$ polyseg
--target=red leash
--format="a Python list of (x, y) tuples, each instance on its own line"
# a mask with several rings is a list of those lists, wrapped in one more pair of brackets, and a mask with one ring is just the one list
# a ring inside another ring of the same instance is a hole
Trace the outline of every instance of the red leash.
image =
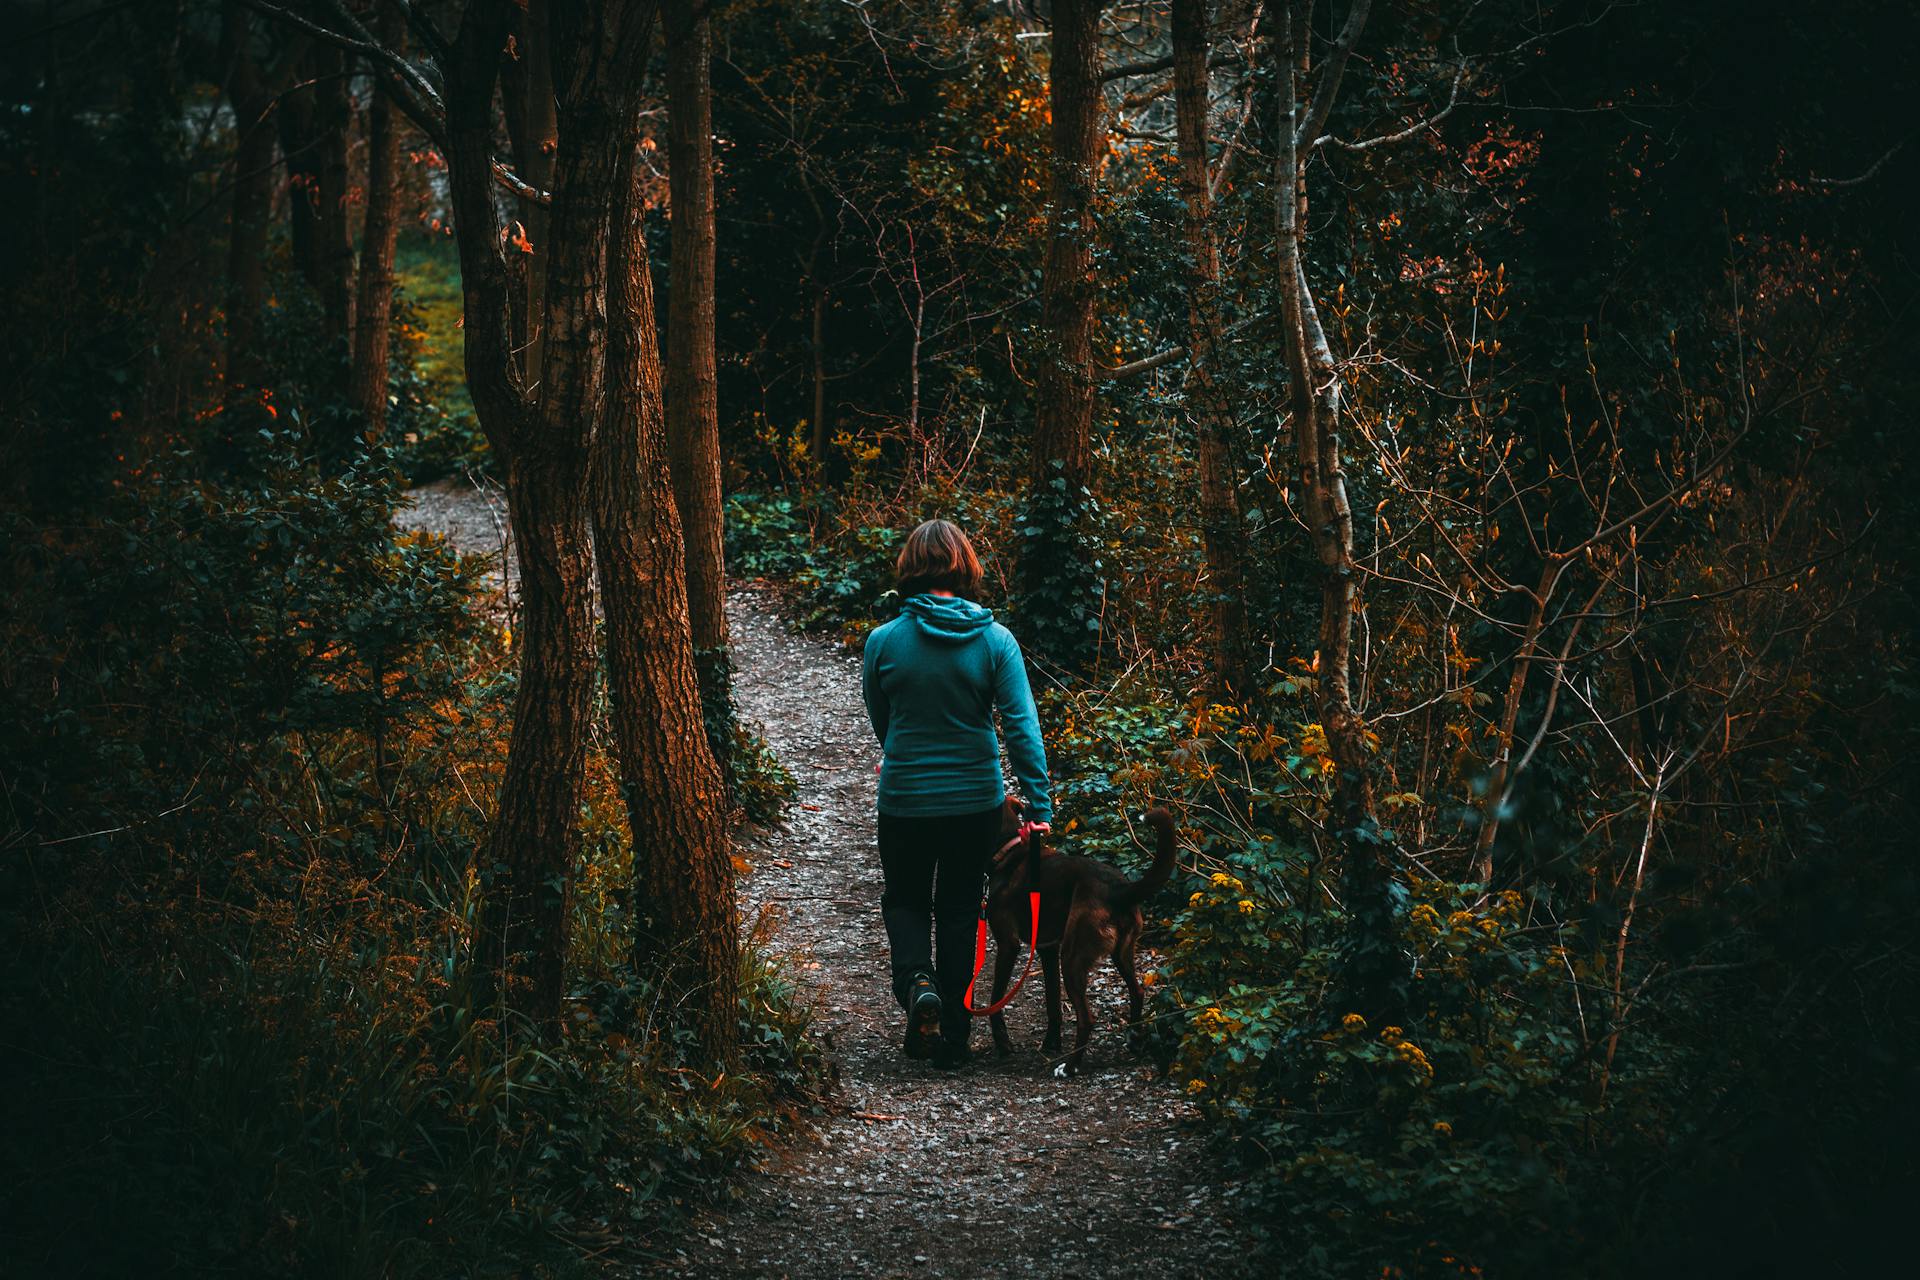
[[(1018, 994), (1030, 974), (1036, 949), (1041, 906), (1041, 892), (1035, 888), (1030, 894), (1031, 923), (1030, 940), (1022, 973), (1005, 995), (985, 1009), (974, 1006), (974, 992), (986, 964), (989, 930), (987, 915), (987, 896), (983, 894), (976, 934), (975, 969), (962, 1003), (974, 1017), (990, 1016), (1003, 1010)], [(1018, 835), (999, 849), (994, 857), (1028, 840), (1038, 825), (1023, 820)]]

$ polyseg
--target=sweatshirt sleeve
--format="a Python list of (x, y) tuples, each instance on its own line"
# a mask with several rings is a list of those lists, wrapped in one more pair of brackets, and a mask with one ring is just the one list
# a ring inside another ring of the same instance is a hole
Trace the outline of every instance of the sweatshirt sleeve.
[(1020, 648), (1010, 632), (1002, 630), (995, 676), (995, 701), (1001, 716), (1008, 754), (1031, 820), (1050, 824), (1052, 817), (1052, 802), (1047, 773), (1047, 763), (1036, 710)]
[(878, 668), (881, 639), (880, 629), (868, 634), (863, 650), (863, 698), (875, 736), (884, 750), (890, 716), (890, 705), (880, 685)]

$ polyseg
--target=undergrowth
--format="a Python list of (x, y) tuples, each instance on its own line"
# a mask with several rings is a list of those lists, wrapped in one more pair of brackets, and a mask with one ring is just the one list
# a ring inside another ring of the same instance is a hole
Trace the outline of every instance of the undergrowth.
[(806, 1000), (759, 938), (742, 958), (741, 1061), (719, 1074), (704, 1065), (654, 999), (649, 978), (624, 969), (627, 838), (614, 765), (597, 747), (590, 755), (582, 860), (575, 873), (566, 1034), (542, 1040), (481, 999), (472, 949), (478, 902), (474, 867), (508, 740), (513, 678), (505, 641), (476, 600), (482, 573), (436, 539), (392, 525), (398, 472), (384, 454), (329, 476), (302, 460), (298, 436), (265, 434), (228, 479), (160, 470), (131, 476), (98, 517), (82, 525), (9, 521), (8, 588), (20, 605), (0, 627), (0, 778), (5, 794), (0, 1021), (24, 1109), (0, 1133), (13, 1260), (30, 1272), (420, 1276), (561, 1273), (644, 1251), (647, 1239), (726, 1187), (728, 1175), (811, 1103), (823, 1071)]

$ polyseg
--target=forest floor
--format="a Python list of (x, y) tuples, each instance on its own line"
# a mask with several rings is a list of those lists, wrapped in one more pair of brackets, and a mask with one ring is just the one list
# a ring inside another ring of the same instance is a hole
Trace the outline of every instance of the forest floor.
[[(1233, 1192), (1211, 1165), (1188, 1103), (1127, 1045), (1120, 986), (1104, 968), (1093, 986), (1097, 1024), (1084, 1074), (1058, 1080), (1038, 1048), (1045, 1021), (1038, 976), (1007, 1011), (1015, 1053), (998, 1060), (984, 1025), (976, 1029), (974, 1065), (950, 1074), (904, 1057), (899, 1048), (900, 1012), (890, 996), (873, 820), (878, 753), (860, 701), (858, 657), (789, 630), (772, 589), (741, 585), (729, 597), (738, 702), (798, 781), (799, 792), (779, 827), (742, 832), (738, 849), (750, 866), (741, 883), (743, 916), (750, 926), (765, 913), (771, 943), (811, 985), (819, 1007), (816, 1028), (837, 1067), (838, 1085), (827, 1113), (810, 1131), (770, 1153), (726, 1205), (700, 1215), (643, 1274), (733, 1277), (1091, 1277), (1115, 1274), (1221, 1279), (1254, 1274), (1246, 1235), (1232, 1221)], [(499, 496), (445, 481), (417, 492), (408, 522), (443, 532), (464, 551), (498, 552), (504, 505)]]

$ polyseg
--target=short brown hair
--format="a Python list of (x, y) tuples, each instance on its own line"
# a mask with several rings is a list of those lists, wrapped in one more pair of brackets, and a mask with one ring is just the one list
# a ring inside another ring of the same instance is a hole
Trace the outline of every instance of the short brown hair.
[(983, 570), (969, 539), (959, 527), (943, 518), (920, 523), (905, 539), (896, 562), (896, 574), (899, 593), (904, 597), (935, 590), (944, 590), (969, 599), (978, 597), (983, 579)]

